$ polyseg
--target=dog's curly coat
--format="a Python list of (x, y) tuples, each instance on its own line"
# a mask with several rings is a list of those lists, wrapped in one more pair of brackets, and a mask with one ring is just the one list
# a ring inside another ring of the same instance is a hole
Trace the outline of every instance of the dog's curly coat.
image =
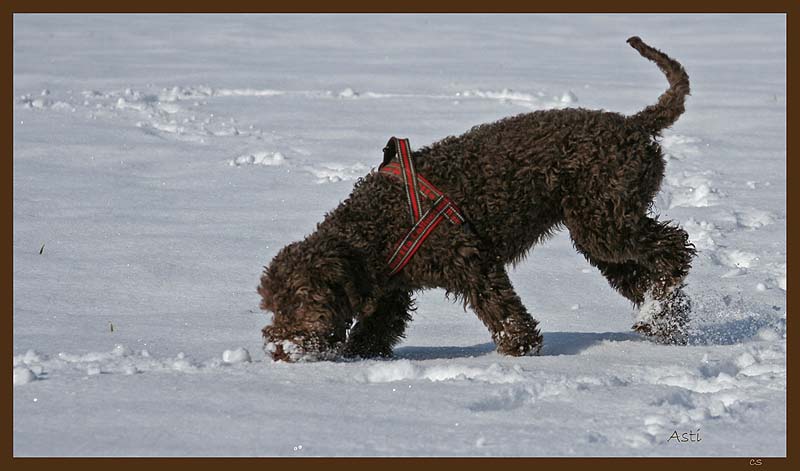
[(689, 79), (682, 65), (633, 36), (627, 42), (666, 73), (670, 86), (657, 103), (630, 117), (597, 110), (568, 109), (531, 112), (475, 127), (459, 137), (449, 137), (413, 153), (418, 171), (457, 202), (470, 224), (466, 227), (440, 224), (401, 273), (388, 277), (387, 255), (409, 228), (405, 193), (399, 180), (375, 171), (360, 179), (348, 199), (327, 215), (311, 235), (280, 250), (264, 273), (258, 290), (262, 297), (261, 307), (274, 313), (273, 323), (263, 329), (266, 350), (276, 360), (294, 361), (348, 357), (390, 357), (393, 345), (401, 339), (412, 309), (412, 291), (440, 287), (464, 300), (489, 329), (500, 353), (511, 355), (538, 354), (542, 341), (536, 322), (526, 310), (513, 288), (504, 266), (520, 261), (531, 247), (566, 225), (577, 250), (602, 272), (614, 288), (644, 311), (634, 329), (665, 343), (684, 343), (690, 303), (681, 288), (695, 251), (684, 230), (647, 216), (664, 174), (665, 162), (656, 137), (684, 112), (684, 99), (689, 93)]

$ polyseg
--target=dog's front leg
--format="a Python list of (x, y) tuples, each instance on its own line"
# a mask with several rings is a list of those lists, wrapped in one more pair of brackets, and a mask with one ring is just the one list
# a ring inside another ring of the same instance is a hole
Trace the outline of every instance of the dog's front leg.
[[(542, 337), (538, 328), (538, 323), (527, 311), (513, 288), (504, 266), (498, 263), (484, 263), (476, 262), (469, 265), (458, 287), (476, 314), (490, 330), (498, 352), (513, 356), (534, 355), (539, 354), (542, 344)], [(460, 291), (454, 285), (449, 291)]]
[(374, 311), (367, 314), (354, 325), (349, 333), (343, 353), (346, 358), (387, 358), (392, 356), (392, 348), (403, 338), (406, 325), (411, 319), (410, 312), (413, 302), (409, 292), (397, 290), (387, 293), (379, 298)]

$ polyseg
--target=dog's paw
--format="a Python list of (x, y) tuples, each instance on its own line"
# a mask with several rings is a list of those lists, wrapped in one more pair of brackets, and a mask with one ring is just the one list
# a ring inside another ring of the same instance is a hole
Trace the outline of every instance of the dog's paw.
[(685, 329), (681, 328), (663, 329), (658, 329), (649, 324), (638, 322), (632, 326), (632, 331), (633, 330), (647, 337), (654, 342), (666, 345), (688, 345), (688, 334)]
[(637, 321), (632, 327), (632, 329), (658, 343), (670, 345), (686, 345), (688, 341), (688, 332), (689, 314), (691, 310), (691, 299), (683, 292), (682, 285), (666, 293), (660, 300), (649, 299), (643, 304), (640, 310)]
[(518, 341), (520, 342), (496, 343), (498, 353), (509, 356), (536, 356), (540, 355), (542, 347), (542, 341)]
[(498, 353), (510, 356), (537, 356), (541, 353), (541, 349), (543, 344), (543, 338), (538, 329), (536, 321), (531, 320), (522, 326), (515, 323), (503, 322), (506, 328), (493, 334), (493, 339), (496, 345)]

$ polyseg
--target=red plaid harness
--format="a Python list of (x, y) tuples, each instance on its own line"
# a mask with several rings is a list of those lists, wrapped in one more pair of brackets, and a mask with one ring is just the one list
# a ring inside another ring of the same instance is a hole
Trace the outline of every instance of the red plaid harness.
[[(453, 201), (439, 190), (423, 176), (416, 173), (408, 139), (400, 139), (392, 136), (384, 150), (384, 160), (378, 171), (402, 178), (408, 202), (412, 226), (407, 233), (397, 244), (388, 261), (391, 276), (403, 269), (427, 238), (439, 224), (442, 220), (446, 219), (453, 224), (460, 225), (465, 223), (465, 218)], [(431, 207), (422, 214), (421, 196), (428, 198), (433, 202)]]

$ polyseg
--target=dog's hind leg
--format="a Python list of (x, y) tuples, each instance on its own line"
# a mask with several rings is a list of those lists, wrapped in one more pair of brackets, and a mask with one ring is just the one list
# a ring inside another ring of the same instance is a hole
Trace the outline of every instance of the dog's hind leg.
[(646, 295), (652, 284), (653, 275), (648, 268), (632, 260), (618, 263), (606, 262), (595, 257), (578, 243), (573, 241), (576, 249), (584, 256), (591, 265), (599, 269), (602, 274), (607, 280), (609, 285), (638, 307), (644, 303)]
[(691, 305), (689, 299), (682, 290), (682, 284), (674, 287), (657, 301), (653, 294), (653, 288), (658, 285), (656, 278), (650, 269), (638, 263), (631, 261), (620, 263), (610, 263), (595, 259), (579, 248), (591, 264), (599, 269), (612, 287), (633, 303), (638, 310), (637, 322), (632, 328), (663, 343), (684, 343), (686, 339), (686, 327), (688, 323)]
[(453, 285), (447, 287), (448, 291), (460, 293), (485, 325), (489, 328), (499, 353), (513, 356), (534, 355), (539, 353), (542, 345), (542, 337), (538, 328), (538, 322), (528, 313), (514, 289), (503, 265), (493, 263), (481, 264), (476, 256), (466, 265), (462, 280), (449, 280)]
[(387, 358), (392, 356), (392, 347), (403, 338), (406, 325), (411, 319), (409, 311), (413, 309), (413, 302), (409, 293), (402, 291), (395, 291), (386, 294), (378, 299), (374, 311), (357, 322), (350, 331), (343, 353), (344, 357), (357, 358), (374, 358), (378, 357)]
[(637, 306), (639, 312), (634, 329), (660, 342), (682, 344), (687, 342), (687, 328), (691, 304), (683, 289), (683, 281), (689, 270), (694, 250), (685, 231), (677, 227), (646, 217), (641, 218), (638, 224), (619, 230), (607, 227), (599, 230), (577, 223), (574, 215), (566, 220), (575, 246), (594, 266), (598, 267), (613, 287)]
[(683, 229), (646, 217), (639, 239), (643, 247), (643, 253), (640, 259), (641, 263), (647, 266), (652, 274), (652, 283), (639, 310), (639, 314), (633, 328), (645, 335), (649, 336), (662, 343), (686, 344), (688, 339), (687, 330), (691, 308), (690, 298), (685, 294), (683, 282), (691, 266), (691, 261), (695, 254), (694, 246), (689, 242), (688, 235)]

